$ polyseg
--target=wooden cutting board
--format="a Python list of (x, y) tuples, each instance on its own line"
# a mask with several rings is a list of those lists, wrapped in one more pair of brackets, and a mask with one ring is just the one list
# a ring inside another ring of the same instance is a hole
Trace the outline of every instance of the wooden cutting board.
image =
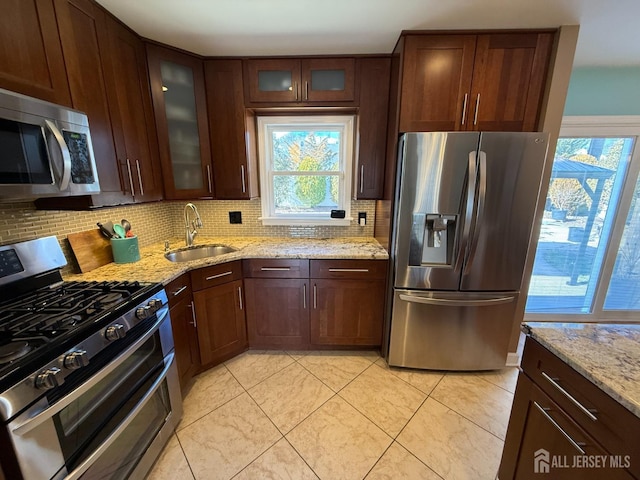
[(107, 264), (113, 262), (113, 256), (111, 246), (109, 240), (101, 234), (99, 229), (96, 229), (73, 234), (67, 236), (72, 250), (82, 273), (86, 273), (94, 269)]

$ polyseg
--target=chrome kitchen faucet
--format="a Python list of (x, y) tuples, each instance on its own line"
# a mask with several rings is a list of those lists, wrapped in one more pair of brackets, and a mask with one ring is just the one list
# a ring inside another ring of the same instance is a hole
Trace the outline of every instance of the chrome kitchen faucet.
[[(198, 233), (196, 228), (202, 228), (203, 226), (201, 218), (195, 205), (191, 203), (185, 205), (184, 213), (185, 227), (186, 230), (185, 234), (185, 238), (186, 246), (189, 247), (193, 245), (194, 238)], [(192, 212), (195, 217), (194, 219), (190, 219), (190, 212)]]

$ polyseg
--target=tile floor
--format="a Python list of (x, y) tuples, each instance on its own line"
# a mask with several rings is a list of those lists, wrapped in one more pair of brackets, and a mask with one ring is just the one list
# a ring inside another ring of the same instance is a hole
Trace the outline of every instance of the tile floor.
[(198, 376), (184, 401), (183, 419), (149, 475), (149, 480), (182, 479), (212, 480), (219, 479), (346, 479), (495, 479), (500, 459), (517, 377), (517, 368), (511, 368), (496, 372), (448, 373), (389, 368), (376, 352), (294, 352), (250, 351)]

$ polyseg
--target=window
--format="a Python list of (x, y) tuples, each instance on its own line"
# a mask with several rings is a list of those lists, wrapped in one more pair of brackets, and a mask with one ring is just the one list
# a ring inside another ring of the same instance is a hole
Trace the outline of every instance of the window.
[[(258, 143), (260, 162), (260, 181), (262, 196), (262, 220), (264, 225), (350, 225), (350, 199), (351, 169), (353, 154), (354, 116), (329, 116), (267, 116), (258, 118)], [(330, 218), (331, 210), (345, 210), (345, 218)]]
[(570, 117), (564, 120), (557, 145), (526, 306), (527, 319), (566, 321), (571, 317), (575, 321), (635, 319), (640, 308), (640, 181), (638, 175), (640, 169), (639, 118), (599, 117)]

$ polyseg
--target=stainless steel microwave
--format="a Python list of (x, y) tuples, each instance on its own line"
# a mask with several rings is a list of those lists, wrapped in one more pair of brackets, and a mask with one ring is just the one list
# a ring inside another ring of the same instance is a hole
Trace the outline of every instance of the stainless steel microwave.
[(5, 90), (0, 89), (0, 202), (48, 197), (92, 194), (99, 193), (100, 189), (93, 152), (87, 116), (82, 112)]

